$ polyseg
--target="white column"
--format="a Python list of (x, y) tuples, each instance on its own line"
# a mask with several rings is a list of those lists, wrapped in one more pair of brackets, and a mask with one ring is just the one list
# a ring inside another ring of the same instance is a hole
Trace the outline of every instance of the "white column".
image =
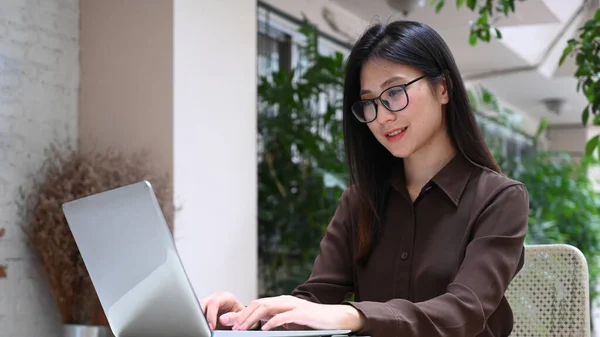
[(175, 235), (177, 247), (199, 298), (215, 291), (226, 290), (232, 292), (246, 303), (257, 296), (257, 181), (256, 156), (256, 1), (238, 0), (174, 0), (174, 121), (173, 125), (174, 193), (176, 207), (182, 208), (175, 214)]

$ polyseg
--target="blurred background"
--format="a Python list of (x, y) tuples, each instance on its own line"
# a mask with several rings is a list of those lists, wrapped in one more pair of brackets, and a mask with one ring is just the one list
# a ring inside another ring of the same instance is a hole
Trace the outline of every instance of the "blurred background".
[(65, 336), (66, 326), (103, 326), (107, 323), (60, 208), (63, 202), (144, 179), (153, 183), (191, 282), (200, 298), (214, 291), (229, 290), (246, 303), (256, 297), (286, 294), (308, 277), (321, 238), (347, 182), (341, 128), (341, 100), (344, 61), (356, 39), (370, 23), (404, 19), (426, 22), (439, 32), (451, 48), (468, 88), (473, 108), (488, 143), (506, 174), (525, 183), (530, 193), (530, 225), (527, 244), (566, 243), (578, 247), (588, 259), (591, 292), (592, 324), (596, 325), (600, 246), (600, 172), (598, 168), (600, 123), (600, 13), (597, 0), (369, 0), (0, 0), (0, 336)]

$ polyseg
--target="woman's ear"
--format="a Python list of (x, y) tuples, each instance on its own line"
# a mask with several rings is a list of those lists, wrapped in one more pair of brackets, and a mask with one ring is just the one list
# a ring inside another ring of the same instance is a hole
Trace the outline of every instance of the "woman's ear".
[(436, 88), (436, 92), (438, 100), (443, 104), (447, 104), (449, 101), (449, 96), (448, 83), (447, 79), (448, 79), (447, 75), (445, 74), (439, 82), (437, 83)]

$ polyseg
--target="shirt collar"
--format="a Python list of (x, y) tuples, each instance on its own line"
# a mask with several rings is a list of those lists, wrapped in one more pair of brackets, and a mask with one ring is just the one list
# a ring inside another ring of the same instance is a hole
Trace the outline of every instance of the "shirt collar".
[[(457, 154), (432, 178), (429, 184), (435, 183), (447, 196), (457, 206), (471, 175), (475, 165), (470, 162), (461, 154)], [(404, 192), (406, 192), (403, 169), (396, 169), (391, 177), (391, 185), (397, 190)]]

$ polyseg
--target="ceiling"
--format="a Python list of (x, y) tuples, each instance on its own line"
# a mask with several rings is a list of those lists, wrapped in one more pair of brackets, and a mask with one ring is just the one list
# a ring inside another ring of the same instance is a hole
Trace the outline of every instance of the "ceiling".
[[(543, 116), (548, 118), (552, 124), (567, 124), (580, 123), (580, 114), (586, 103), (582, 94), (576, 92), (576, 81), (574, 77), (574, 64), (571, 59), (559, 69), (558, 62), (568, 39), (572, 37), (590, 12), (584, 4), (584, 0), (538, 0), (516, 1), (516, 11), (508, 18), (499, 19), (497, 24), (504, 38), (487, 43), (480, 42), (475, 46), (468, 45), (469, 21), (477, 17), (465, 7), (457, 11), (455, 1), (447, 1), (444, 9), (438, 14), (429, 4), (430, 0), (421, 0), (425, 5), (416, 9), (406, 17), (389, 6), (386, 0), (321, 0), (329, 9), (338, 8), (337, 25), (352, 31), (349, 35), (358, 36), (370, 22), (391, 20), (404, 18), (424, 22), (436, 29), (449, 45), (463, 75), (469, 84), (480, 84), (485, 86), (510, 107), (536, 120)], [(558, 98), (564, 100), (561, 111), (553, 112), (546, 108), (542, 101), (549, 98)], [(356, 16), (363, 23), (361, 27), (357, 27), (355, 18), (349, 16)], [(310, 3), (315, 4), (319, 0), (303, 0), (305, 6)]]

